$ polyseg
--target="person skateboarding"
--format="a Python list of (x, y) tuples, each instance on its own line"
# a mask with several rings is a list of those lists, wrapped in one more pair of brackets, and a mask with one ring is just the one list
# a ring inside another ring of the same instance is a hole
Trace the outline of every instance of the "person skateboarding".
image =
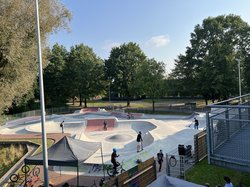
[(64, 123), (63, 125), (64, 121), (63, 120), (60, 124), (61, 130), (62, 128), (62, 133), (64, 133)]
[(141, 135), (141, 131), (138, 132), (140, 133), (138, 133), (136, 141), (137, 141), (137, 152), (141, 152), (139, 151), (143, 150), (143, 145), (142, 144), (143, 140)]
[(197, 129), (198, 131), (199, 122), (195, 117), (194, 120), (195, 124), (194, 125), (194, 129)]

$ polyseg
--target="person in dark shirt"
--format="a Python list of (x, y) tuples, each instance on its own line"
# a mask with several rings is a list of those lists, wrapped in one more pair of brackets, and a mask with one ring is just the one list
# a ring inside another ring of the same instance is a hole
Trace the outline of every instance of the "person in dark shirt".
[(160, 152), (157, 153), (157, 159), (159, 166), (159, 173), (161, 171), (163, 160), (164, 155), (163, 154), (161, 149)]
[(105, 119), (103, 125), (105, 126), (103, 127), (106, 132), (107, 128), (107, 121)]
[(138, 133), (136, 141), (137, 141), (137, 152), (141, 151), (142, 149), (143, 151), (143, 145), (142, 144), (143, 140), (141, 135), (141, 131), (138, 132), (140, 133)]
[(63, 125), (64, 121), (63, 120), (60, 124), (60, 126), (62, 129), (62, 133), (64, 133), (64, 128), (63, 130), (64, 126), (64, 123)]
[(198, 130), (199, 122), (195, 117), (194, 119), (194, 123), (195, 121), (194, 128)]
[(117, 174), (118, 173), (117, 170), (117, 166), (119, 166), (119, 164), (116, 159), (116, 158), (120, 156), (116, 154), (118, 153), (117, 152), (115, 148), (113, 148), (113, 151), (111, 155), (111, 162), (113, 165), (114, 173)]

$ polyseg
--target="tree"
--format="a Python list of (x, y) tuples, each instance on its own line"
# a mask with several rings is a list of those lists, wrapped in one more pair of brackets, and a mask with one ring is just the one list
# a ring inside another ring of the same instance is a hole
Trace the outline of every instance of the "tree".
[(48, 56), (49, 63), (45, 69), (44, 70), (44, 88), (45, 102), (47, 106), (59, 106), (66, 103), (66, 99), (67, 99), (65, 92), (65, 85), (63, 79), (63, 72), (65, 64), (68, 58), (68, 52), (64, 46), (61, 46), (57, 44), (55, 44), (50, 52)]
[(142, 63), (146, 60), (146, 57), (138, 45), (138, 44), (131, 42), (127, 44), (123, 44), (120, 46), (112, 49), (108, 60), (105, 61), (105, 64), (106, 76), (109, 77), (109, 80), (113, 80), (114, 90), (121, 94), (121, 96), (125, 96), (127, 99), (127, 106), (130, 106), (130, 101), (133, 96), (135, 96), (135, 89), (134, 87), (136, 79), (135, 77), (139, 66)]
[(178, 59), (175, 60), (175, 68), (170, 75), (169, 80), (171, 80), (171, 83), (173, 83), (172, 88), (168, 88), (170, 89), (178, 95), (181, 96), (192, 96), (197, 93), (196, 86), (194, 85), (196, 81), (195, 81), (197, 78), (197, 74), (194, 70), (194, 65), (196, 61), (192, 59), (191, 49), (190, 51), (189, 47), (186, 52), (186, 55), (180, 55), (179, 54)]
[[(34, 1), (0, 0), (0, 91), (0, 111), (9, 107), (14, 103), (18, 104), (26, 94), (33, 90), (37, 76), (37, 65), (36, 27), (34, 7)], [(41, 38), (43, 42), (43, 46), (46, 47), (46, 42), (49, 33), (53, 32), (61, 28), (67, 28), (67, 23), (71, 16), (68, 10), (60, 3), (56, 0), (44, 0), (39, 2), (40, 10), (40, 20)]]
[(141, 93), (147, 95), (152, 101), (152, 107), (153, 113), (155, 110), (155, 99), (161, 98), (159, 97), (162, 96), (162, 95), (164, 87), (165, 67), (165, 66), (163, 62), (158, 62), (154, 59), (147, 59), (141, 63), (138, 69), (138, 70), (135, 83), (135, 89), (137, 90), (141, 90)]
[(179, 56), (173, 74), (177, 79), (179, 75), (183, 81), (183, 84), (189, 85), (193, 85), (191, 89), (196, 93), (203, 96), (206, 101), (211, 98), (213, 102), (216, 99), (226, 99), (231, 95), (237, 94), (237, 82), (238, 75), (237, 73), (237, 58), (246, 59), (241, 55), (244, 54), (249, 53), (249, 43), (247, 42), (250, 38), (249, 25), (238, 16), (233, 15), (221, 16), (204, 18), (202, 25), (196, 25), (193, 33), (191, 33), (191, 47), (187, 47), (186, 54), (187, 55)]
[(73, 98), (78, 95), (80, 99), (80, 106), (82, 106), (82, 102), (84, 98), (84, 107), (87, 107), (87, 99), (95, 96), (103, 92), (104, 86), (104, 65), (101, 59), (96, 56), (92, 49), (82, 44), (71, 47), (68, 60), (65, 67), (64, 72), (64, 79), (67, 86), (68, 94), (69, 97)]

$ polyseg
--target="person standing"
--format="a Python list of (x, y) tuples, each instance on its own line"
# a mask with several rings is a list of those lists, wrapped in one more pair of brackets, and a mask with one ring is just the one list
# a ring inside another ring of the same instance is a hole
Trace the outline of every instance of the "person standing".
[(161, 149), (157, 154), (157, 159), (159, 166), (159, 173), (161, 171), (163, 160), (164, 155), (163, 154)]
[(105, 132), (107, 129), (107, 123), (105, 119), (103, 125), (105, 126), (103, 127)]
[(224, 187), (233, 187), (233, 183), (232, 185), (231, 180), (228, 176), (224, 176), (224, 179), (226, 183)]
[(141, 151), (142, 149), (143, 151), (143, 145), (142, 144), (143, 140), (141, 135), (141, 131), (138, 132), (140, 133), (138, 133), (136, 141), (137, 141), (137, 152)]
[(63, 125), (64, 121), (63, 120), (60, 124), (61, 130), (62, 128), (62, 133), (64, 133), (64, 123)]
[(116, 158), (120, 156), (116, 154), (118, 153), (117, 152), (115, 148), (113, 148), (113, 151), (111, 155), (111, 163), (113, 164), (114, 174), (115, 174), (119, 173), (117, 172), (117, 168), (119, 165), (119, 164), (116, 159)]
[(194, 119), (194, 123), (195, 121), (194, 128), (198, 130), (199, 122), (195, 117)]

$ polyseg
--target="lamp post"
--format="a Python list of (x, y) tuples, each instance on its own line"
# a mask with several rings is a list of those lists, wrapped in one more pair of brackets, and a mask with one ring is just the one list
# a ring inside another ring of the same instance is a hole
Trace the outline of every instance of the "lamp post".
[(41, 119), (42, 139), (43, 157), (43, 162), (44, 180), (44, 185), (45, 187), (49, 187), (48, 172), (48, 167), (47, 148), (47, 142), (45, 126), (45, 109), (44, 98), (43, 79), (42, 60), (41, 46), (40, 35), (39, 13), (39, 9), (38, 0), (35, 0), (35, 4), (36, 20), (36, 24), (37, 42), (37, 51), (38, 55), (39, 71), (39, 81), (40, 97), (40, 101)]
[(241, 96), (241, 72), (240, 63), (240, 59), (237, 59), (238, 65), (238, 76), (239, 88), (239, 92), (240, 102), (241, 104), (241, 99), (242, 101)]

